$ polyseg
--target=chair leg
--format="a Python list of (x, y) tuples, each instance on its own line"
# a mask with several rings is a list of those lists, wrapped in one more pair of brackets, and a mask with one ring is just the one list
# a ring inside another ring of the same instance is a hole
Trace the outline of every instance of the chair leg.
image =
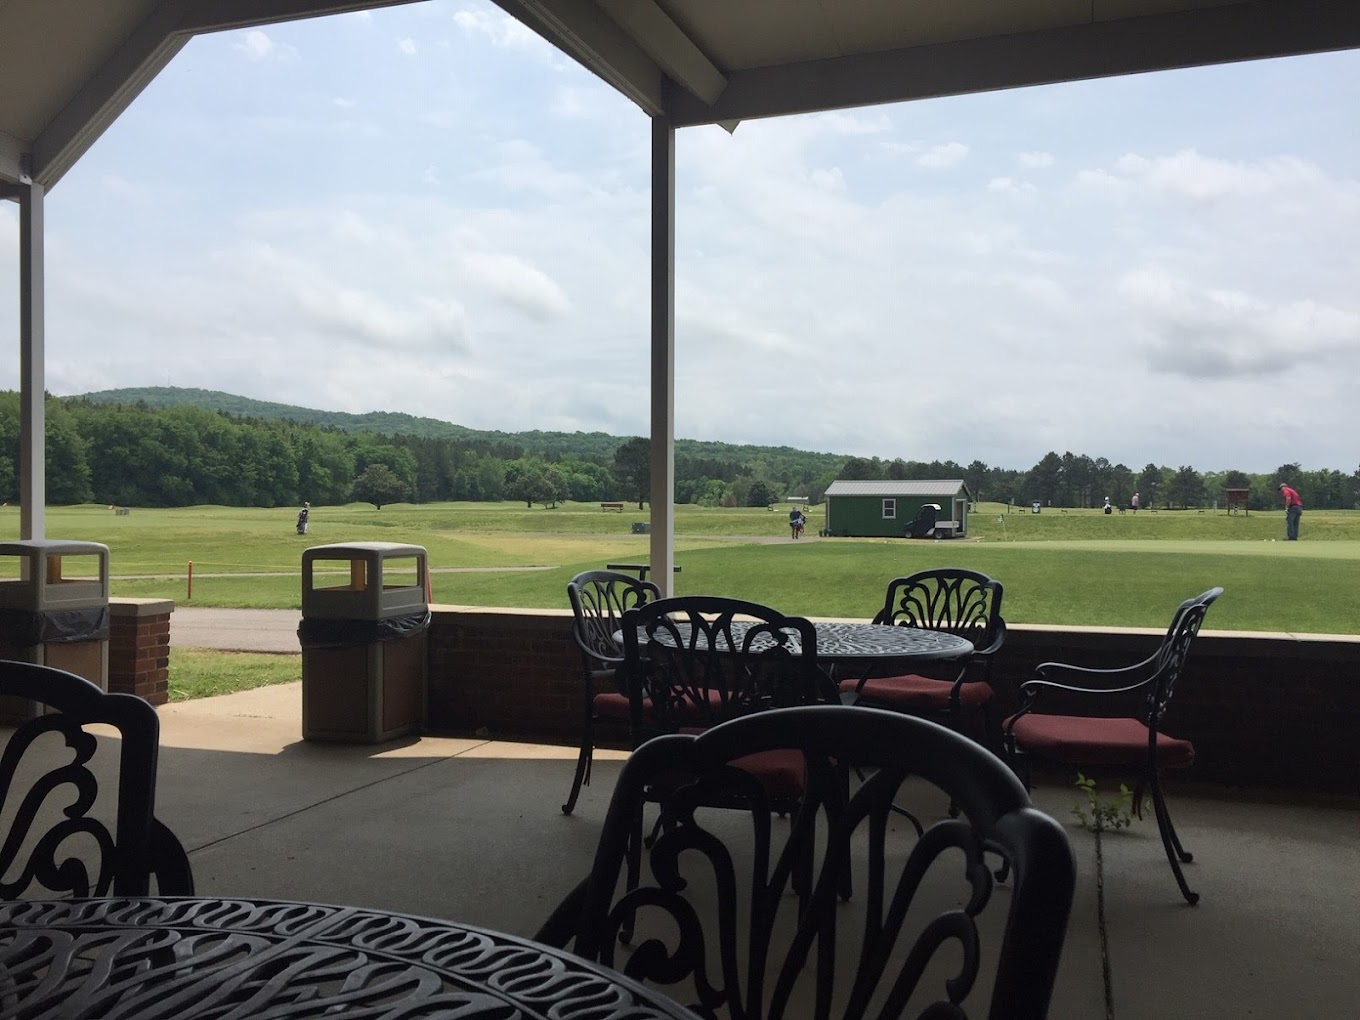
[[(626, 893), (638, 888), (640, 882), (643, 819), (642, 805), (638, 804), (635, 820), (631, 829), (626, 849)], [(621, 925), (618, 938), (623, 945), (631, 943), (634, 931), (633, 917), (631, 916)]]
[(590, 781), (593, 752), (593, 736), (591, 720), (587, 719), (583, 733), (581, 745), (572, 785), (568, 799), (561, 807), (562, 812), (568, 815), (572, 813), (583, 785), (589, 785)]
[(1189, 889), (1181, 867), (1182, 862), (1190, 863), (1194, 855), (1184, 850), (1175, 831), (1158, 777), (1154, 773), (1149, 780), (1155, 812), (1166, 855), (1183, 896), (1190, 905), (1195, 905), (1199, 899), (1199, 894)]

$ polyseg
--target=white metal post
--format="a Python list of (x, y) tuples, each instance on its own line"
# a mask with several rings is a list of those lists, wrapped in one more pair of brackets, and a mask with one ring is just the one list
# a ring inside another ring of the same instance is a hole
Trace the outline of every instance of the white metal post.
[(20, 510), (20, 538), (24, 540), (45, 538), (45, 324), (44, 285), (44, 188), (40, 183), (25, 183), (19, 185), (20, 225), (19, 261), (20, 265), (20, 438), (19, 461)]
[(651, 156), (651, 323), (650, 408), (650, 554), (651, 576), (665, 597), (674, 594), (674, 421), (675, 167), (675, 130), (667, 119), (653, 117)]

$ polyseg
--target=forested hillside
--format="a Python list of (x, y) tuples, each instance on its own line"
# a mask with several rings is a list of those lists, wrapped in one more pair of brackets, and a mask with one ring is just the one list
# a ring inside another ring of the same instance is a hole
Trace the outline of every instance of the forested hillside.
[[(208, 504), (264, 506), (315, 504), (519, 500), (529, 505), (574, 501), (645, 501), (648, 485), (648, 444), (644, 438), (582, 433), (477, 431), (447, 422), (392, 413), (353, 415), (262, 402), (213, 391), (146, 387), (47, 400), (47, 502), (57, 505), (91, 502), (157, 507)], [(1138, 469), (1081, 454), (1048, 452), (1029, 470), (945, 461), (850, 457), (778, 447), (757, 447), (681, 439), (676, 442), (676, 503), (763, 506), (796, 494), (820, 502), (833, 479), (963, 478), (974, 498), (1073, 507), (1099, 506), (1106, 495), (1121, 506), (1138, 490), (1143, 506), (1200, 507), (1225, 504), (1227, 488), (1248, 488), (1252, 509), (1277, 508), (1277, 482), (1288, 481), (1303, 492), (1306, 505), (1317, 509), (1360, 506), (1360, 471), (1308, 470), (1288, 463), (1267, 474), (1148, 465)], [(0, 391), (0, 499), (18, 497), (19, 397)]]
[[(446, 421), (394, 412), (342, 413), (268, 402), (216, 391), (171, 387), (144, 387), (99, 391), (65, 399), (108, 405), (143, 406), (150, 409), (192, 407), (221, 412), (237, 418), (279, 419), (341, 430), (391, 436), (401, 435), (422, 439), (447, 439), (514, 448), (526, 454), (579, 457), (605, 461), (612, 459), (617, 448), (628, 438), (597, 432), (547, 432), (535, 430), (517, 433), (473, 429)], [(682, 439), (676, 439), (677, 456), (734, 465), (760, 460), (774, 466), (778, 472), (798, 472), (811, 465), (823, 471), (834, 470), (847, 458), (843, 455), (807, 452), (787, 447), (764, 447)]]

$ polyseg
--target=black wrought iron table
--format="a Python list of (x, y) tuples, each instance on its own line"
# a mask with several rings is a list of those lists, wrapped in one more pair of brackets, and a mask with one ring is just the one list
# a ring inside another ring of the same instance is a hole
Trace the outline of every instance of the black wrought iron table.
[[(975, 646), (967, 639), (945, 632), (913, 627), (851, 622), (814, 622), (817, 635), (817, 659), (821, 664), (870, 668), (875, 664), (900, 660), (919, 661), (957, 660), (971, 654)], [(732, 624), (733, 638), (741, 639), (749, 625), (739, 620)], [(666, 640), (667, 631), (659, 630), (655, 634), (639, 633), (642, 644), (650, 638)], [(757, 638), (752, 647), (758, 651), (762, 638)]]
[(974, 645), (966, 639), (946, 632), (911, 627), (864, 623), (816, 622), (818, 660), (827, 664), (866, 666), (885, 660), (939, 661), (960, 659), (974, 652)]
[(109, 898), (0, 903), (0, 1016), (10, 1020), (79, 1020), (90, 1016), (144, 1020), (208, 1018), (261, 1020), (329, 1016), (398, 1020), (445, 1017), (460, 1020), (510, 1020), (578, 1015), (607, 1020), (694, 1019), (692, 1014), (666, 997), (606, 968), (530, 940), (463, 924), (362, 908), (294, 902), (198, 898)]

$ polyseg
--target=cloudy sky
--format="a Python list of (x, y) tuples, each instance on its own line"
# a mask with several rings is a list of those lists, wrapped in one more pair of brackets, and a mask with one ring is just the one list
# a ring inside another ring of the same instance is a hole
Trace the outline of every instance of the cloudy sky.
[[(908, 460), (946, 458), (1026, 469), (1051, 449), (1143, 464), (1268, 471), (1285, 462), (1355, 471), (1360, 430), (1360, 51), (897, 105), (680, 132), (677, 161), (677, 435)], [(634, 106), (489, 4), (466, 0), (438, 2), (194, 39), (48, 196), (48, 389), (60, 395), (145, 384), (200, 387), (335, 411), (402, 410), (485, 429), (647, 431), (649, 120)], [(0, 322), (17, 323), (17, 205), (0, 202)], [(0, 388), (17, 388), (17, 356), (0, 367)]]

